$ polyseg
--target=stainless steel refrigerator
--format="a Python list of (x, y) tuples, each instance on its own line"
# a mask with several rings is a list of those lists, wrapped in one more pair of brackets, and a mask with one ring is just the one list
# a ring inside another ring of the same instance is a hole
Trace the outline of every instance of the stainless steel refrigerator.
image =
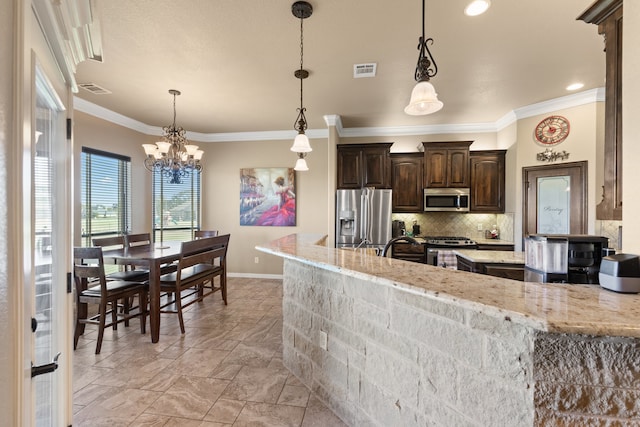
[(366, 247), (383, 248), (391, 238), (392, 234), (391, 230), (392, 224), (391, 216), (392, 212), (392, 189), (381, 189), (365, 188), (357, 190), (337, 190), (336, 201), (336, 247)]

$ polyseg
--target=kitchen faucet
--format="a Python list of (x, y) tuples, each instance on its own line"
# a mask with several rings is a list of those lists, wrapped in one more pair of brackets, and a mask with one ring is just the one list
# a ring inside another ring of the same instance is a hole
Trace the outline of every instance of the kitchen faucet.
[(419, 244), (419, 242), (415, 239), (411, 237), (407, 236), (397, 236), (388, 241), (385, 246), (381, 254), (382, 257), (386, 257), (387, 252), (390, 247), (394, 244), (399, 241), (406, 241), (413, 244)]

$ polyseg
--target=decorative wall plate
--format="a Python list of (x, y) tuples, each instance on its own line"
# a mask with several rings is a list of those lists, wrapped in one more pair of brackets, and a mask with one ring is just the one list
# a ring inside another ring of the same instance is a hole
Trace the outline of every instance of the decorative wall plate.
[(565, 140), (569, 134), (570, 130), (570, 126), (569, 121), (564, 117), (555, 115), (544, 118), (535, 128), (534, 135), (537, 142), (544, 146), (553, 146), (559, 144)]

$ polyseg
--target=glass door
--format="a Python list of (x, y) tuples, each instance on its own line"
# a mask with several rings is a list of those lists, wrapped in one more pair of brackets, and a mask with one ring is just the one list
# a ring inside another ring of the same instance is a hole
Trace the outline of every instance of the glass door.
[[(68, 299), (66, 288), (66, 270), (68, 238), (67, 178), (65, 164), (69, 156), (66, 142), (64, 106), (40, 68), (36, 66), (36, 87), (31, 157), (31, 179), (32, 193), (31, 205), (32, 243), (32, 287), (26, 307), (32, 314), (31, 328), (33, 332), (30, 351), (32, 364), (41, 370), (32, 370), (32, 392), (35, 426), (63, 425), (65, 416), (64, 411), (70, 391), (68, 366), (69, 356)], [(59, 363), (60, 369), (52, 370)], [(36, 372), (45, 372), (34, 377)]]

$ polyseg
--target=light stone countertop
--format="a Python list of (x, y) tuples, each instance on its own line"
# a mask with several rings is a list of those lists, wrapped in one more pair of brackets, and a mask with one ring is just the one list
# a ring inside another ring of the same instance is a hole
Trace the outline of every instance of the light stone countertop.
[(524, 252), (504, 251), (482, 250), (475, 250), (466, 249), (462, 250), (454, 250), (453, 253), (471, 262), (476, 263), (507, 264), (520, 264), (524, 265), (525, 261), (524, 256)]
[(560, 333), (585, 334), (600, 336), (621, 336), (640, 337), (640, 295), (615, 293), (594, 285), (547, 284), (522, 282), (394, 259), (369, 255), (365, 252), (321, 246), (326, 236), (321, 234), (293, 234), (255, 247), (260, 251), (357, 278), (365, 279), (375, 284), (400, 288), (408, 292), (466, 308), (475, 310), (543, 331)]

